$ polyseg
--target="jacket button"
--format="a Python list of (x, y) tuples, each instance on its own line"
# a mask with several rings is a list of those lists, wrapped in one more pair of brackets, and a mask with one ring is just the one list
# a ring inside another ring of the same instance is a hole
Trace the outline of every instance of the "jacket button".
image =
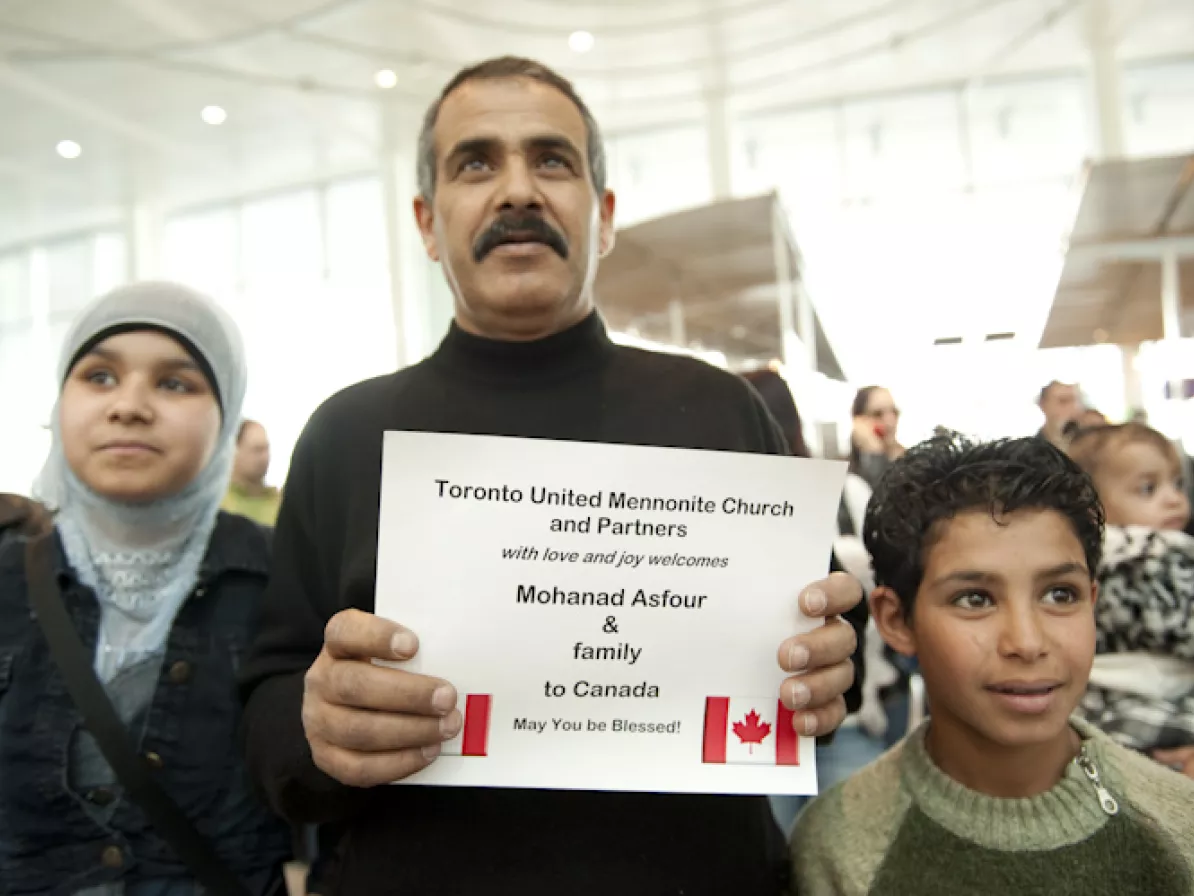
[(207, 592), (206, 588), (201, 586), (195, 589), (194, 594), (194, 598), (203, 598)]
[(109, 805), (114, 801), (115, 797), (114, 793), (109, 788), (97, 788), (88, 791), (84, 796), (88, 801), (97, 806), (104, 807)]
[(148, 752), (145, 756), (147, 763), (155, 770), (160, 770), (165, 766), (161, 756), (155, 752)]
[(168, 673), (170, 681), (174, 684), (183, 684), (190, 680), (191, 668), (190, 664), (184, 661), (178, 661), (171, 666)]
[(101, 863), (104, 868), (109, 869), (121, 869), (125, 862), (123, 852), (119, 846), (111, 845), (105, 848), (101, 855)]

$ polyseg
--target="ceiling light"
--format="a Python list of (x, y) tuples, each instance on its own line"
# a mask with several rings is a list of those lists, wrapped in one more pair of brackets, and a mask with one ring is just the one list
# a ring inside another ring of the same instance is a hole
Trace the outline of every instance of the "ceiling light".
[(568, 41), (569, 46), (572, 51), (578, 53), (587, 53), (593, 48), (595, 41), (593, 34), (587, 31), (580, 30), (574, 32), (569, 36)]
[(217, 126), (223, 124), (227, 118), (226, 110), (219, 106), (210, 105), (203, 108), (201, 112), (201, 117), (204, 122), (210, 125)]
[(77, 142), (70, 140), (62, 140), (57, 144), (56, 149), (59, 155), (65, 159), (74, 159), (79, 157), (82, 151), (81, 147)]
[(374, 76), (375, 83), (379, 88), (386, 89), (392, 89), (398, 84), (398, 78), (395, 72), (389, 69), (383, 69), (376, 72)]

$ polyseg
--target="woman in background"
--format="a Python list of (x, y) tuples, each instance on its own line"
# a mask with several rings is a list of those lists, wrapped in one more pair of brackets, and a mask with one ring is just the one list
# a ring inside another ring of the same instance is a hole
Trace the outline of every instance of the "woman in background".
[(850, 471), (864, 479), (873, 489), (889, 464), (903, 454), (906, 449), (896, 440), (900, 413), (889, 391), (881, 386), (867, 386), (857, 391), (852, 407), (853, 426), (849, 459)]

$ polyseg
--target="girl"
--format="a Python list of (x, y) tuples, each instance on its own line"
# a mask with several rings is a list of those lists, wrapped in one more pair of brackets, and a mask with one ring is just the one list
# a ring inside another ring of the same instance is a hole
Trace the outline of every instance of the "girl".
[(1098, 630), (1097, 654), (1081, 709), (1085, 717), (1123, 745), (1148, 753), (1194, 779), (1194, 539), (1182, 531), (1189, 521), (1190, 507), (1182, 480), (1182, 462), (1174, 445), (1162, 434), (1140, 423), (1080, 429), (1069, 446), (1070, 455), (1092, 478), (1107, 516), (1102, 562), (1098, 572), (1099, 595), (1094, 609)]
[(191, 896), (202, 891), (195, 877), (119, 782), (77, 709), (30, 605), (31, 582), (49, 580), (84, 646), (94, 656), (94, 672), (127, 730), (127, 739), (143, 756), (160, 785), (212, 849), (226, 872), (240, 879), (253, 895), (272, 892), (288, 850), (288, 830), (254, 800), (237, 747), (236, 669), (252, 636), (256, 604), (267, 580), (268, 546), (262, 531), (243, 518), (219, 514), (218, 507), (226, 487), (247, 380), (242, 345), (234, 323), (212, 301), (180, 285), (143, 283), (117, 289), (83, 310), (68, 332), (58, 367), (59, 396), (52, 418), (52, 448), (38, 484), (39, 497), (57, 513), (47, 546), (54, 574), (38, 580), (26, 564), (26, 545), (7, 544), (0, 554), (0, 892), (8, 894), (77, 894), (81, 896)]

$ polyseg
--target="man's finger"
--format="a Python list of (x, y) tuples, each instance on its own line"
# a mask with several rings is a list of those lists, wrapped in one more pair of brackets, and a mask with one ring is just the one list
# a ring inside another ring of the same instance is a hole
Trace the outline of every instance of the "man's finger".
[(815, 710), (795, 713), (792, 718), (793, 727), (797, 733), (811, 737), (822, 737), (832, 733), (838, 729), (846, 717), (846, 708), (844, 699), (839, 697), (828, 705)]
[(318, 740), (352, 752), (369, 753), (396, 752), (412, 748), (437, 745), (456, 736), (464, 723), (461, 713), (455, 710), (440, 718), (389, 713), (373, 712), (320, 703), (314, 710), (304, 713), (303, 721), (308, 740)]
[(331, 663), (318, 687), (318, 695), (326, 702), (356, 709), (437, 717), (446, 715), (456, 708), (457, 694), (453, 685), (440, 679), (360, 661), (340, 660)]
[(863, 595), (862, 587), (858, 580), (846, 573), (834, 572), (827, 578), (811, 584), (802, 592), (799, 601), (800, 608), (805, 615), (812, 617), (828, 617), (841, 615), (853, 609), (861, 602)]
[(780, 693), (781, 699), (787, 708), (794, 711), (810, 711), (827, 706), (843, 696), (854, 682), (854, 664), (848, 660), (843, 663), (804, 675), (792, 677), (782, 683)]
[(339, 659), (364, 659), (403, 660), (412, 658), (418, 650), (418, 641), (413, 632), (396, 623), (362, 611), (352, 609), (339, 612), (330, 619), (325, 629), (325, 648), (332, 657)]
[(359, 788), (369, 788), (391, 783), (405, 778), (424, 768), (437, 758), (440, 750), (439, 746), (410, 749), (388, 753), (361, 753), (345, 750), (330, 744), (318, 742), (312, 745), (312, 753), (316, 765), (328, 775), (346, 785)]
[(839, 619), (830, 619), (824, 625), (804, 634), (789, 638), (781, 644), (778, 653), (779, 666), (786, 672), (798, 674), (825, 667), (835, 666), (849, 659), (854, 653), (857, 646), (857, 636), (852, 626)]

